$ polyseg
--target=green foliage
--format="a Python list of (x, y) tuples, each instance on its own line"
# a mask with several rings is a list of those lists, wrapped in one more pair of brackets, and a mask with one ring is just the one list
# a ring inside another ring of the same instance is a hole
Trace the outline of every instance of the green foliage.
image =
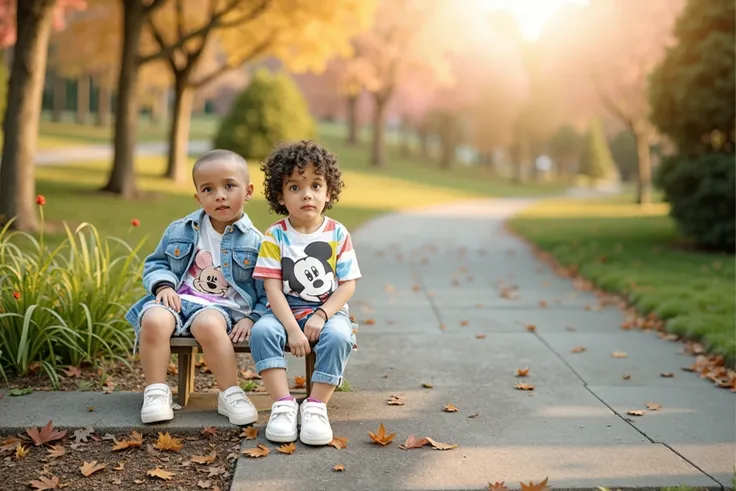
[(665, 198), (671, 205), (670, 214), (676, 221), (683, 234), (693, 239), (702, 246), (707, 248), (732, 251), (735, 249), (736, 219), (736, 165), (733, 154), (716, 154), (711, 153), (693, 157), (672, 156), (664, 161), (658, 171), (658, 184), (664, 192)]
[(638, 179), (638, 159), (636, 138), (632, 132), (628, 130), (621, 130), (614, 138), (610, 144), (611, 155), (621, 175), (622, 180), (633, 181)]
[(342, 382), (335, 390), (339, 392), (349, 392), (353, 389), (352, 388), (351, 384), (345, 379), (344, 378)]
[(238, 98), (227, 116), (223, 119), (214, 140), (214, 147), (232, 150), (247, 158), (265, 158), (276, 144), (282, 141), (287, 142), (314, 138), (316, 126), (309, 112), (307, 103), (298, 87), (288, 74), (282, 72), (272, 73), (265, 69), (260, 69), (255, 74), (250, 84)]
[(595, 118), (591, 123), (586, 139), (578, 173), (591, 179), (591, 180), (604, 179), (612, 176), (614, 172), (614, 168), (613, 159), (599, 119)]
[(678, 42), (674, 47), (669, 48), (662, 62), (652, 73), (649, 94), (652, 110), (651, 116), (652, 122), (675, 142), (682, 153), (688, 154), (715, 149), (733, 153), (736, 136), (735, 122), (736, 118), (736, 4), (732, 1), (720, 1), (706, 2), (689, 0), (675, 27), (675, 36)]
[(559, 127), (549, 141), (549, 149), (550, 155), (561, 174), (570, 174), (573, 170), (574, 163), (580, 159), (585, 141), (582, 136), (572, 125), (566, 124)]
[(247, 381), (240, 382), (239, 386), (243, 391), (248, 392), (252, 392), (256, 390), (260, 384), (255, 380), (245, 380)]
[(58, 382), (57, 367), (65, 365), (95, 364), (102, 357), (124, 360), (123, 356), (129, 352), (133, 337), (132, 329), (122, 318), (128, 306), (143, 293), (140, 284), (140, 262), (138, 254), (143, 242), (133, 249), (123, 240), (110, 237), (103, 241), (92, 224), (82, 224), (73, 232), (65, 225), (67, 238), (51, 251), (44, 244), (43, 227), (38, 240), (29, 234), (9, 231), (10, 221), (0, 233), (0, 367), (24, 376), (38, 367), (43, 370), (55, 386)]

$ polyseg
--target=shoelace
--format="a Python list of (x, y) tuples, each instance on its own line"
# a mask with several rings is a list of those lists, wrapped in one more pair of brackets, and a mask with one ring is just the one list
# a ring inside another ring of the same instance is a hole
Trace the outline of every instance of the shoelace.
[(277, 404), (272, 409), (270, 420), (276, 421), (280, 417), (284, 415), (288, 415), (293, 412), (295, 413), (294, 408), (289, 404)]
[(239, 392), (236, 392), (229, 395), (225, 396), (228, 402), (237, 408), (241, 403), (244, 405), (248, 405), (249, 401), (244, 394)]

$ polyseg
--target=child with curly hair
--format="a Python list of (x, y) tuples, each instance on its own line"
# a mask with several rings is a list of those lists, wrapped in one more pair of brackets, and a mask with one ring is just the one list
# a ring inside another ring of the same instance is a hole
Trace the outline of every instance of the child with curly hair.
[[(266, 430), (266, 438), (275, 442), (291, 442), (297, 439), (297, 415), (301, 420), (300, 442), (310, 445), (327, 445), (334, 439), (325, 407), (336, 387), (341, 384), (343, 373), (354, 343), (354, 338), (347, 305), (355, 290), (356, 281), (361, 275), (348, 230), (340, 223), (321, 214), (337, 202), (343, 186), (336, 156), (310, 140), (278, 147), (260, 168), (265, 173), (265, 194), (272, 210), (287, 217), (272, 225), (266, 232), (260, 249), (253, 276), (264, 280), (270, 310), (255, 323), (250, 334), (250, 344), (257, 371), (261, 376), (273, 402), (271, 413)], [(314, 348), (316, 359), (312, 390), (300, 407), (289, 392), (284, 351), (287, 342), (294, 356), (303, 357)]]

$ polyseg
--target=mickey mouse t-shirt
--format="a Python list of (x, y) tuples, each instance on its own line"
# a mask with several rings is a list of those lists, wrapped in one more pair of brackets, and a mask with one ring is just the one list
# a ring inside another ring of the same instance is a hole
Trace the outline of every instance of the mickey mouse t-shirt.
[(222, 235), (213, 228), (209, 216), (205, 215), (200, 225), (200, 232), (193, 262), (177, 292), (182, 299), (201, 304), (209, 305), (214, 304), (227, 309), (236, 322), (248, 313), (248, 304), (227, 281), (221, 269), (220, 254)]
[[(361, 275), (349, 233), (342, 224), (325, 216), (321, 228), (310, 234), (303, 234), (295, 230), (286, 218), (275, 223), (266, 232), (259, 253), (253, 275), (254, 278), (282, 280), (284, 294), (297, 320), (311, 314), (315, 308), (324, 303), (338, 287), (341, 282), (358, 279)], [(347, 312), (347, 308), (343, 307), (342, 311)]]

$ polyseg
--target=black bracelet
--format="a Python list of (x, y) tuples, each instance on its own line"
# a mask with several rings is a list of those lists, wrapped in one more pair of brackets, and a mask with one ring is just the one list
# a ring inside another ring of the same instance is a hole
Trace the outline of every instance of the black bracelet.
[(315, 309), (315, 313), (318, 311), (322, 311), (324, 315), (324, 319), (326, 323), (327, 322), (329, 318), (328, 314), (327, 313), (322, 307), (317, 307), (319, 308)]

